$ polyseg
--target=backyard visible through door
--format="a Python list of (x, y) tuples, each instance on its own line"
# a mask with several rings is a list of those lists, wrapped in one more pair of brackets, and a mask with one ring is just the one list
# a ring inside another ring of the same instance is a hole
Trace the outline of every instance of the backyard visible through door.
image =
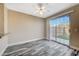
[(69, 31), (69, 24), (70, 24), (69, 20), (69, 16), (61, 16), (63, 17), (59, 17), (54, 19), (49, 20), (50, 30), (50, 40), (54, 40), (60, 43), (64, 44), (69, 45), (70, 34)]

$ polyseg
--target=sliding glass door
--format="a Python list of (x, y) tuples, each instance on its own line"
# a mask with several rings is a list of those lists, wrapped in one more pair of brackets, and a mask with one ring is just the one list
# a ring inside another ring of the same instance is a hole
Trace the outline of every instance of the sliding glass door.
[(70, 36), (69, 31), (69, 16), (63, 16), (61, 17), (49, 20), (50, 28), (50, 40), (54, 40), (61, 43), (68, 45), (69, 45), (69, 34)]

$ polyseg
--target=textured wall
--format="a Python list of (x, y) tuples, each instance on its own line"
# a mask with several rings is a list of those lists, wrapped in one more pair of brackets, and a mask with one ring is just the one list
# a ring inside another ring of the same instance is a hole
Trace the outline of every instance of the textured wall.
[(9, 31), (8, 29), (9, 33), (10, 31), (9, 40), (8, 41), (9, 45), (21, 42), (24, 42), (30, 40), (36, 39), (40, 39), (44, 38), (44, 20), (43, 19), (32, 16), (18, 12), (14, 11), (8, 10), (8, 14), (9, 18), (8, 16), (9, 20), (8, 24), (9, 28), (8, 26)]

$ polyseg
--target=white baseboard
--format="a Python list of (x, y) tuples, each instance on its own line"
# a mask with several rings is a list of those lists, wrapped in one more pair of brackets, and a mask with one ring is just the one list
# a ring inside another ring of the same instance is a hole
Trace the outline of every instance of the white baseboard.
[(12, 46), (22, 44), (33, 41), (37, 41), (38, 40), (45, 39), (43, 38), (36, 38), (38, 39), (34, 39), (26, 41), (14, 43), (8, 45), (8, 46)]

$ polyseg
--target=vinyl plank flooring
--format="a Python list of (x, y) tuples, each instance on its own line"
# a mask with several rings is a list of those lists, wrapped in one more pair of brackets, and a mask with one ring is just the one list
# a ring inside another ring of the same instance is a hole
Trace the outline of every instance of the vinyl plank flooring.
[(4, 53), (3, 56), (71, 56), (72, 54), (72, 49), (71, 49), (68, 47), (57, 43), (53, 41), (49, 41), (44, 39), (45, 40), (40, 40), (26, 43), (24, 44), (12, 46), (8, 47)]

